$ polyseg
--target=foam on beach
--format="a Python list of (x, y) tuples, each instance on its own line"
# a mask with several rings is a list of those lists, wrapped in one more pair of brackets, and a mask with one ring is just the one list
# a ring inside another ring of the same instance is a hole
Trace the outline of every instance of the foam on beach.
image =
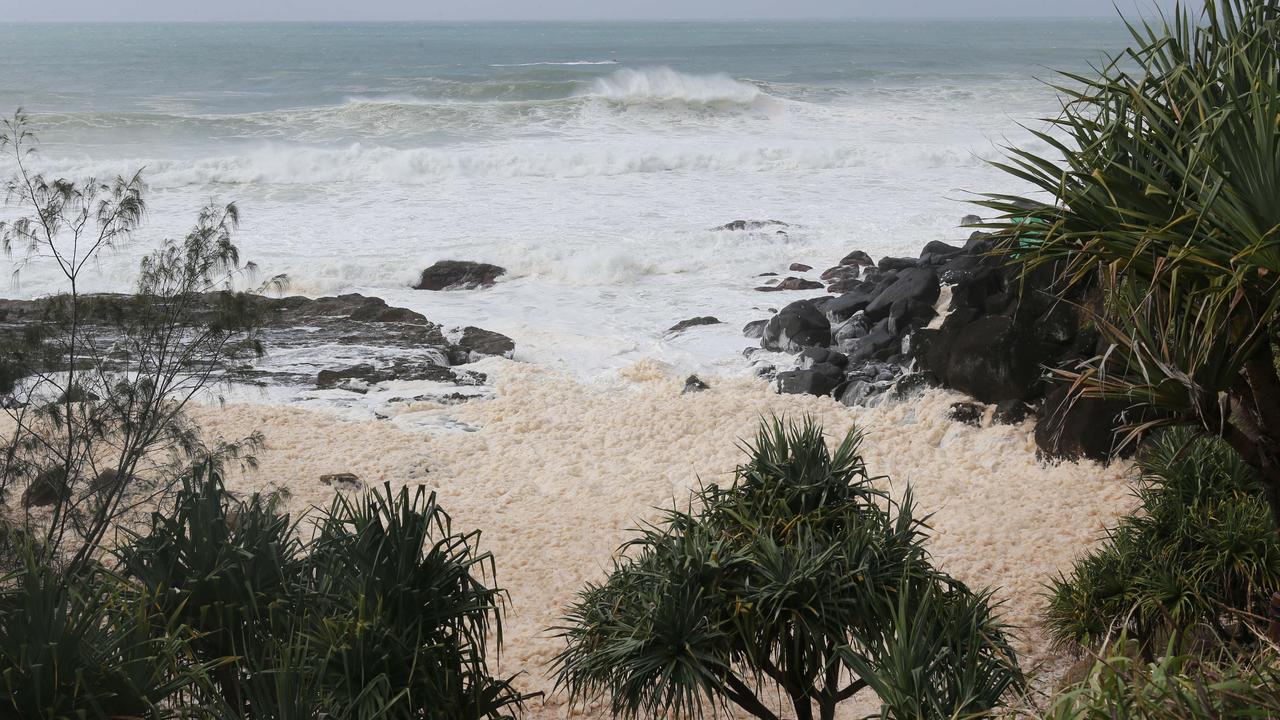
[(868, 432), (865, 453), (871, 472), (888, 476), (895, 496), (911, 484), (921, 511), (933, 513), (931, 548), (938, 565), (971, 585), (998, 587), (1008, 621), (1019, 626), (1024, 667), (1056, 662), (1037, 623), (1043, 583), (1099, 537), (1103, 528), (1131, 505), (1125, 467), (1070, 463), (1048, 466), (1037, 463), (1031, 424), (974, 428), (946, 420), (946, 409), (960, 396), (936, 389), (911, 400), (872, 409), (849, 409), (827, 398), (776, 395), (765, 383), (746, 379), (712, 381), (709, 391), (681, 396), (682, 379), (649, 362), (629, 369), (617, 383), (584, 384), (531, 366), (495, 360), (487, 369), (499, 377), (496, 398), (438, 410), (475, 431), (434, 434), (404, 431), (391, 422), (353, 422), (285, 406), (243, 405), (198, 409), (196, 419), (210, 435), (232, 439), (260, 429), (267, 436), (258, 471), (229, 478), (231, 489), (243, 493), (270, 486), (287, 487), (292, 511), (327, 503), (333, 490), (317, 480), (324, 473), (352, 472), (369, 485), (421, 483), (436, 491), (458, 528), (481, 528), (483, 547), (496, 555), (499, 583), (511, 592), (500, 667), (505, 674), (522, 671), (521, 688), (549, 692), (545, 702), (533, 701), (526, 718), (565, 717), (564, 697), (553, 694), (547, 666), (561, 645), (547, 630), (585, 581), (601, 578), (615, 550), (639, 522), (656, 516), (655, 507), (686, 501), (688, 489), (699, 481), (723, 480), (742, 459), (739, 442), (753, 437), (760, 419), (770, 415), (813, 416), (836, 442), (855, 422)]

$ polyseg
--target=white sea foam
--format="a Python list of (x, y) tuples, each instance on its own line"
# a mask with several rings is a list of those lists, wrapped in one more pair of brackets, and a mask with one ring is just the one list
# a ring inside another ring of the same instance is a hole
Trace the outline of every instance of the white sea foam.
[[(1031, 424), (974, 428), (948, 421), (947, 410), (958, 396), (937, 390), (905, 403), (852, 411), (829, 399), (775, 395), (762, 381), (710, 378), (711, 390), (681, 396), (682, 376), (650, 360), (587, 384), (507, 361), (489, 360), (482, 368), (499, 379), (497, 398), (446, 408), (428, 403), (408, 404), (387, 423), (355, 423), (281, 407), (243, 405), (200, 413), (200, 425), (229, 440), (262, 428), (268, 447), (259, 454), (261, 473), (232, 478), (232, 489), (243, 493), (271, 484), (288, 487), (291, 511), (328, 503), (333, 489), (317, 482), (322, 473), (353, 472), (369, 485), (425, 484), (436, 491), (459, 529), (483, 529), (483, 547), (495, 553), (499, 584), (511, 592), (511, 610), (504, 625), (503, 669), (526, 690), (552, 690), (548, 664), (562, 645), (548, 632), (575, 591), (602, 576), (616, 547), (661, 508), (683, 500), (698, 482), (722, 481), (741, 459), (737, 442), (751, 437), (762, 415), (813, 416), (835, 440), (856, 423), (870, 433), (864, 448), (871, 473), (889, 475), (895, 497), (911, 485), (922, 514), (932, 512), (930, 549), (937, 565), (973, 586), (994, 588), (1006, 620), (1016, 626), (1025, 668), (1046, 660), (1050, 682), (1056, 660), (1039, 625), (1042, 584), (1100, 536), (1104, 527), (1132, 504), (1123, 466), (1105, 468), (1090, 463), (1043, 466), (1036, 461)], [(412, 416), (434, 416), (473, 431), (441, 435), (403, 432)], [(564, 696), (553, 693), (528, 709), (533, 720), (565, 717)], [(843, 706), (841, 718), (876, 711), (865, 703)], [(587, 717), (607, 716), (596, 708)]]

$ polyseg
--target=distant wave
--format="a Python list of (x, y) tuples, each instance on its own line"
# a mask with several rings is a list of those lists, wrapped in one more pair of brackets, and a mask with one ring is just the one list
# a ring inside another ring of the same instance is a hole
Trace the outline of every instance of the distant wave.
[(723, 73), (707, 74), (692, 74), (680, 72), (668, 67), (651, 67), (637, 69), (623, 68), (606, 77), (596, 78), (588, 89), (579, 94), (623, 101), (681, 101), (699, 103), (725, 102), (747, 104), (768, 96), (758, 87), (749, 83), (737, 80)]
[(620, 63), (616, 60), (601, 60), (597, 61), (589, 60), (580, 60), (576, 61), (546, 61), (519, 63), (499, 64), (490, 64), (489, 67), (500, 68), (545, 66), (585, 66), (608, 65), (616, 65)]
[(725, 145), (706, 147), (694, 142), (626, 147), (611, 143), (567, 144), (554, 142), (531, 145), (503, 145), (479, 148), (397, 148), (357, 145), (335, 150), (271, 144), (245, 154), (189, 160), (139, 158), (106, 164), (71, 160), (47, 163), (49, 171), (69, 177), (93, 176), (105, 177), (145, 166), (144, 178), (155, 188), (213, 184), (271, 184), (282, 185), (388, 181), (403, 184), (428, 184), (448, 177), (596, 177), (671, 172), (729, 173), (788, 171), (803, 172), (853, 167), (927, 169), (980, 166), (984, 160), (967, 148), (830, 145), (820, 142), (740, 147)]

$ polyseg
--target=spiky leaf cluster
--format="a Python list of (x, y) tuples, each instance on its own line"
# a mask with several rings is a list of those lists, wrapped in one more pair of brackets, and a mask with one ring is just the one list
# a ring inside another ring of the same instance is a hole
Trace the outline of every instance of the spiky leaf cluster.
[[(559, 630), (567, 645), (556, 661), (559, 683), (580, 703), (606, 697), (614, 714), (629, 717), (697, 717), (707, 709), (734, 705), (760, 718), (776, 718), (772, 687), (800, 718), (832, 717), (836, 706), (871, 685), (881, 694), (889, 717), (940, 717), (989, 711), (1022, 677), (986, 594), (976, 594), (931, 566), (925, 550), (923, 521), (915, 516), (909, 491), (898, 503), (876, 488), (859, 453), (862, 435), (851, 431), (832, 453), (820, 428), (809, 421), (799, 427), (776, 420), (763, 426), (730, 486), (708, 485), (694, 494), (688, 510), (671, 510), (627, 544), (606, 580), (582, 590)], [(929, 710), (917, 714), (900, 701), (909, 696)]]

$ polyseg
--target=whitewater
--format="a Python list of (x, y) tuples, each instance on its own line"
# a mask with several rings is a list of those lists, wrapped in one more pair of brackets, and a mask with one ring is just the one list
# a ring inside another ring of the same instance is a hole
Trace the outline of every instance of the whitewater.
[[(1055, 110), (1054, 93), (1033, 75), (1048, 76), (1048, 65), (1078, 70), (1124, 40), (1120, 26), (1105, 21), (995, 21), (790, 24), (148, 25), (0, 27), (0, 111), (25, 106), (40, 132), (42, 170), (65, 177), (108, 177), (141, 169), (151, 189), (148, 223), (135, 243), (104, 259), (90, 290), (126, 290), (141, 255), (163, 237), (184, 234), (200, 205), (236, 200), (244, 217), (238, 243), (265, 275), (288, 274), (294, 294), (361, 292), (414, 309), (445, 325), (476, 324), (514, 337), (519, 359), (590, 378), (650, 357), (688, 371), (729, 372), (740, 366), (740, 327), (786, 299), (753, 292), (759, 273), (784, 271), (794, 261), (823, 268), (854, 248), (878, 255), (912, 252), (931, 239), (958, 240), (970, 193), (1018, 189), (990, 165), (1006, 142), (1026, 142), (1016, 123), (1037, 123)], [(510, 270), (503, 284), (483, 293), (423, 293), (408, 289), (420, 270), (440, 258), (493, 262)], [(25, 266), (7, 295), (32, 298), (60, 288), (51, 267)], [(777, 219), (790, 224), (785, 234), (715, 232), (710, 229), (736, 219)], [(665, 328), (694, 315), (715, 315), (726, 323), (672, 338)]]

